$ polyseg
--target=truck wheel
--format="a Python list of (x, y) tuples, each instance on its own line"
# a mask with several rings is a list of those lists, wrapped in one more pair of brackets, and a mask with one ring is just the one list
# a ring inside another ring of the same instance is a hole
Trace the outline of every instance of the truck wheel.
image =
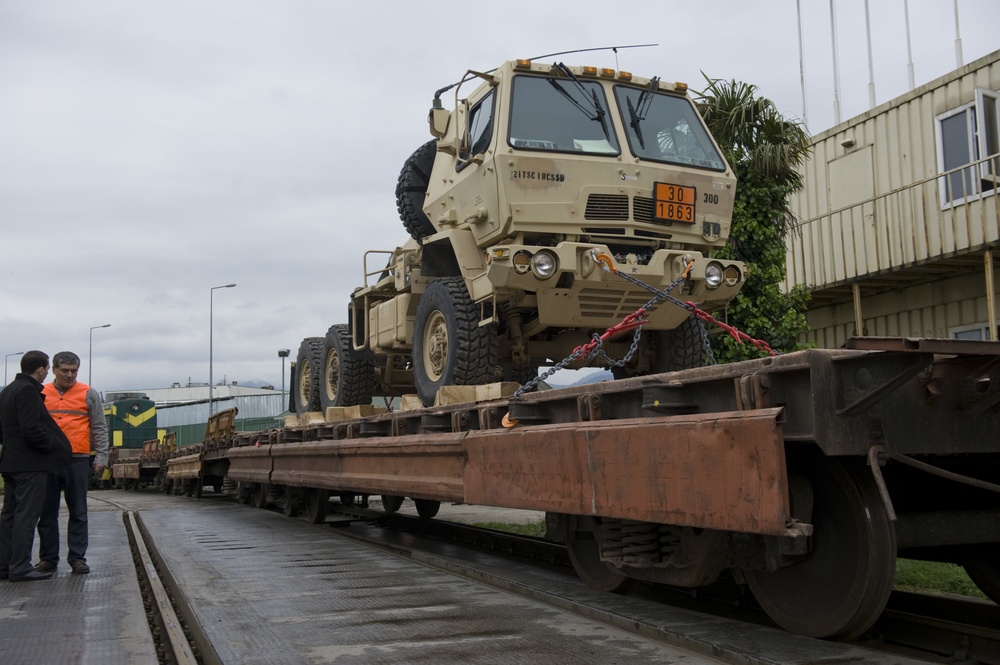
[[(652, 345), (653, 360), (651, 370), (653, 374), (705, 366), (707, 362), (707, 354), (703, 344), (701, 330), (702, 322), (690, 315), (676, 329), (665, 331), (655, 331), (644, 333), (643, 343)], [(612, 372), (615, 379), (621, 379), (641, 375), (634, 360), (622, 367), (612, 367)]]
[(497, 361), (496, 327), (492, 325), (480, 326), (478, 309), (472, 300), (461, 277), (447, 277), (436, 280), (429, 285), (418, 303), (414, 325), (413, 356), (413, 373), (416, 390), (425, 406), (431, 406), (439, 388), (448, 385), (478, 385), (492, 382)]
[(538, 377), (539, 373), (537, 365), (503, 365), (503, 381), (515, 382), (522, 386), (532, 380)]
[(706, 366), (708, 364), (701, 331), (703, 324), (693, 316), (689, 316), (675, 329), (668, 331), (659, 331), (654, 333), (657, 337), (658, 346), (657, 357), (653, 366), (654, 373), (659, 373)]
[(303, 340), (298, 351), (296, 363), (296, 385), (292, 388), (296, 391), (295, 400), (296, 413), (300, 414), (320, 410), (319, 387), (322, 363), (322, 353), (324, 338), (320, 337), (311, 337)]
[(404, 226), (413, 239), (418, 240), (437, 232), (423, 210), (427, 189), (436, 151), (436, 140), (431, 140), (420, 147), (405, 161), (397, 182), (396, 191), (397, 208)]
[(319, 390), (320, 407), (323, 412), (329, 407), (370, 404), (374, 390), (375, 368), (374, 356), (368, 351), (354, 351), (350, 332), (346, 324), (335, 324), (328, 329), (322, 348), (322, 367)]

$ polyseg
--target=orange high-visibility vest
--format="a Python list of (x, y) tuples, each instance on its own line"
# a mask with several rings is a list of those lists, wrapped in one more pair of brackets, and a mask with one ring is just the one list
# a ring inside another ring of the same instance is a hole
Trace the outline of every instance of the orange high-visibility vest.
[(89, 385), (77, 382), (62, 395), (53, 383), (45, 384), (43, 390), (46, 408), (70, 441), (73, 454), (90, 454), (90, 425), (89, 414), (86, 401)]

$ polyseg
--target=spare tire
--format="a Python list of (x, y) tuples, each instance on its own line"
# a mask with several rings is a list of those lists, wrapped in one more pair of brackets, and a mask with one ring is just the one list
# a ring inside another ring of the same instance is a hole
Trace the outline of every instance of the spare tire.
[(428, 186), (436, 150), (436, 140), (432, 139), (420, 147), (405, 161), (397, 182), (396, 191), (397, 208), (404, 226), (412, 238), (418, 241), (436, 232), (435, 228), (423, 211)]

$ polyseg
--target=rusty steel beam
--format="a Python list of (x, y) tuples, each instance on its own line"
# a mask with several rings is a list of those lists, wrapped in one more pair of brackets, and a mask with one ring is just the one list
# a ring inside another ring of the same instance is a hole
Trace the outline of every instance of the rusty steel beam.
[(112, 470), (112, 475), (114, 478), (131, 479), (136, 479), (140, 478), (140, 466), (138, 462), (121, 462), (113, 465)]
[(385, 494), (476, 504), (618, 518), (775, 535), (784, 535), (790, 514), (779, 407), (747, 411), (534, 426), (455, 433), (421, 434), (353, 440), (325, 440), (229, 449), (229, 478), (243, 481), (376, 494)]
[[(462, 443), (464, 433), (447, 433), (356, 440), (300, 442), (271, 446), (270, 453), (273, 464), (270, 483), (376, 494), (387, 494), (450, 501), (463, 501), (463, 475), (465, 456)], [(230, 458), (230, 477), (234, 466), (240, 458)]]
[(173, 458), (167, 459), (167, 478), (172, 480), (183, 479), (196, 479), (200, 477), (202, 457), (200, 453)]
[(924, 353), (948, 355), (956, 354), (975, 355), (1000, 355), (1000, 345), (990, 341), (899, 337), (852, 337), (845, 342), (844, 347), (848, 349), (859, 350), (890, 351)]
[(509, 430), (470, 433), (464, 442), (468, 457), (465, 476), (465, 499), (466, 503), (524, 508), (571, 514), (603, 516), (680, 525), (776, 535), (784, 535), (790, 515), (782, 433), (778, 418), (780, 407), (750, 411), (537, 426)]
[(271, 445), (235, 447), (229, 449), (226, 454), (230, 461), (228, 476), (231, 480), (266, 484), (270, 482), (270, 476), (272, 468), (272, 463), (270, 455)]

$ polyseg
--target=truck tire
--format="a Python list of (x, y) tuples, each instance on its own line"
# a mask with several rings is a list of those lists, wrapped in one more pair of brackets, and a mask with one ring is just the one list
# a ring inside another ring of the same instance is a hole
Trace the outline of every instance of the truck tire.
[(693, 316), (689, 316), (677, 328), (667, 331), (657, 331), (658, 347), (657, 357), (653, 367), (654, 373), (658, 373), (707, 366), (707, 351), (704, 347), (702, 332), (703, 323)]
[(433, 225), (423, 211), (427, 189), (436, 151), (436, 140), (431, 140), (420, 147), (405, 161), (399, 176), (395, 192), (398, 212), (405, 228), (412, 238), (418, 241), (436, 232)]
[(300, 414), (320, 410), (319, 390), (322, 362), (323, 337), (310, 337), (304, 339), (299, 348), (296, 361), (296, 381), (292, 390), (296, 391), (295, 400), (296, 413)]
[(432, 406), (439, 387), (449, 385), (478, 385), (492, 382), (497, 361), (497, 335), (495, 325), (479, 326), (479, 311), (468, 292), (462, 277), (445, 277), (432, 282), (426, 289), (417, 307), (414, 325), (413, 356), (413, 373), (416, 390), (425, 406)]
[(348, 406), (370, 404), (374, 390), (374, 356), (368, 351), (354, 351), (350, 332), (347, 324), (335, 324), (327, 330), (322, 349), (319, 393), (320, 407), (324, 414), (327, 407)]
[[(644, 332), (645, 342), (651, 345), (654, 355), (650, 372), (654, 374), (705, 366), (707, 362), (707, 354), (704, 348), (701, 332), (702, 322), (690, 315), (674, 330)], [(611, 367), (615, 380), (641, 375), (634, 360), (622, 367)]]

